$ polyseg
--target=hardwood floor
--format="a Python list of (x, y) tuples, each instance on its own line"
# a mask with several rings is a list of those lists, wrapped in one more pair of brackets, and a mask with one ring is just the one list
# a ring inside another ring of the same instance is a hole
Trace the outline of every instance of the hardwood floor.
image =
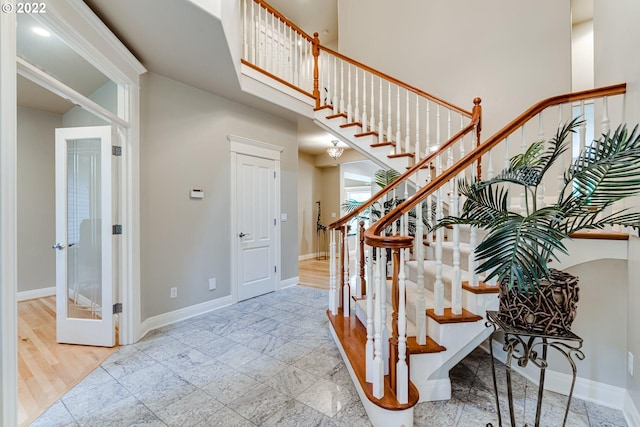
[(97, 367), (117, 349), (111, 348), (61, 344), (56, 343), (55, 296), (18, 302), (18, 382), (19, 422), (20, 426), (26, 426), (41, 414), (65, 393)]
[(299, 284), (301, 285), (315, 288), (329, 290), (329, 263), (328, 259), (322, 260), (311, 259), (309, 260), (299, 261)]

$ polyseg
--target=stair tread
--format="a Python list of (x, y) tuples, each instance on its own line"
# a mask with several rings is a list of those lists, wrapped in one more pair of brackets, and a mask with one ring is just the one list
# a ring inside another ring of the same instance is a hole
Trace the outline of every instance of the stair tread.
[[(408, 351), (412, 354), (421, 354), (434, 353), (446, 351), (446, 347), (442, 346), (430, 337), (427, 337), (427, 341), (425, 345), (419, 345), (416, 340), (417, 330), (415, 324), (407, 317), (407, 326), (406, 330)], [(386, 324), (388, 332), (392, 330), (392, 311), (390, 305), (388, 304), (386, 313), (387, 315), (387, 320)], [(355, 303), (366, 313), (366, 300), (360, 300)], [(366, 331), (366, 325), (363, 326)]]
[(427, 309), (427, 316), (428, 316), (436, 321), (441, 324), (460, 323), (465, 323), (476, 322), (484, 319), (483, 317), (470, 312), (462, 308), (462, 314), (458, 315), (452, 313), (452, 308), (444, 308), (444, 315), (436, 315), (433, 309)]
[(336, 118), (341, 118), (339, 117), (347, 118), (347, 114), (345, 113), (336, 113), (338, 114), (334, 114), (327, 116), (326, 115), (326, 119), (330, 120)]
[(393, 158), (409, 157), (413, 158), (414, 157), (414, 153), (399, 153), (395, 154), (390, 154), (386, 157)]
[(400, 404), (397, 400), (389, 382), (389, 376), (385, 376), (385, 382), (384, 395), (380, 400), (374, 397), (372, 388), (372, 384), (366, 382), (366, 366), (365, 362), (366, 330), (359, 320), (353, 314), (345, 319), (340, 309), (337, 315), (333, 315), (327, 309), (327, 315), (331, 323), (336, 335), (363, 390), (369, 400), (376, 405), (389, 410), (399, 410), (411, 408), (417, 404), (419, 397), (419, 392), (413, 383), (409, 381), (409, 398), (407, 404)]
[(358, 127), (362, 127), (362, 124), (359, 122), (350, 122), (352, 123), (348, 123), (340, 125), (340, 128), (345, 128), (357, 126)]
[(373, 148), (388, 146), (395, 146), (395, 143), (391, 141), (383, 141), (385, 142), (380, 142), (372, 144), (369, 145)]
[(354, 135), (355, 138), (370, 136), (378, 136), (378, 132), (374, 131), (369, 131), (360, 133)]

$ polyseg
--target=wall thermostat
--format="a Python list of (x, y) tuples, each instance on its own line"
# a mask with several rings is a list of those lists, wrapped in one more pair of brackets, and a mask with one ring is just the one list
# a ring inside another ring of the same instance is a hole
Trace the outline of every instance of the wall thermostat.
[(193, 199), (203, 199), (204, 197), (204, 191), (199, 189), (192, 189), (190, 192), (190, 198)]

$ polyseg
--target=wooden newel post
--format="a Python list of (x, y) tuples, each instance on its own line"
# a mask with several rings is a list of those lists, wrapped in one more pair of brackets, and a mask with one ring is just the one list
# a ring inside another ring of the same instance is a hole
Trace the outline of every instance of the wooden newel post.
[[(472, 109), (472, 118), (476, 123), (476, 131), (475, 135), (476, 141), (476, 148), (481, 145), (481, 135), (482, 119), (482, 115), (481, 98), (478, 97), (473, 100), (474, 106)], [(477, 162), (477, 180), (481, 180), (482, 175), (481, 158), (479, 158)]]
[(361, 220), (359, 223), (360, 230), (359, 234), (360, 238), (359, 246), (360, 244), (360, 270), (359, 272), (361, 280), (361, 295), (362, 297), (366, 296), (366, 288), (365, 265), (365, 255), (364, 232), (365, 231), (364, 226), (365, 222)]
[(312, 46), (312, 52), (314, 59), (314, 63), (313, 80), (314, 78), (313, 87), (313, 95), (315, 99), (315, 108), (319, 108), (320, 106), (319, 76), (319, 65), (320, 45), (319, 34), (315, 31)]
[(400, 265), (400, 249), (395, 248), (392, 250), (393, 264), (392, 289), (391, 295), (392, 299), (392, 327), (391, 336), (389, 339), (389, 376), (390, 384), (395, 393), (397, 394), (396, 386), (398, 354), (399, 333), (398, 328), (399, 292), (399, 274), (401, 266)]

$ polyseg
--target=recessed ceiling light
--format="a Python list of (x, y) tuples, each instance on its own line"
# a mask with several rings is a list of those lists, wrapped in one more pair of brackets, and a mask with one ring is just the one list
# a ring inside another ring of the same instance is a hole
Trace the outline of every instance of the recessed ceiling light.
[(33, 27), (33, 32), (41, 36), (46, 37), (50, 37), (51, 35), (52, 34), (48, 31), (40, 27)]

